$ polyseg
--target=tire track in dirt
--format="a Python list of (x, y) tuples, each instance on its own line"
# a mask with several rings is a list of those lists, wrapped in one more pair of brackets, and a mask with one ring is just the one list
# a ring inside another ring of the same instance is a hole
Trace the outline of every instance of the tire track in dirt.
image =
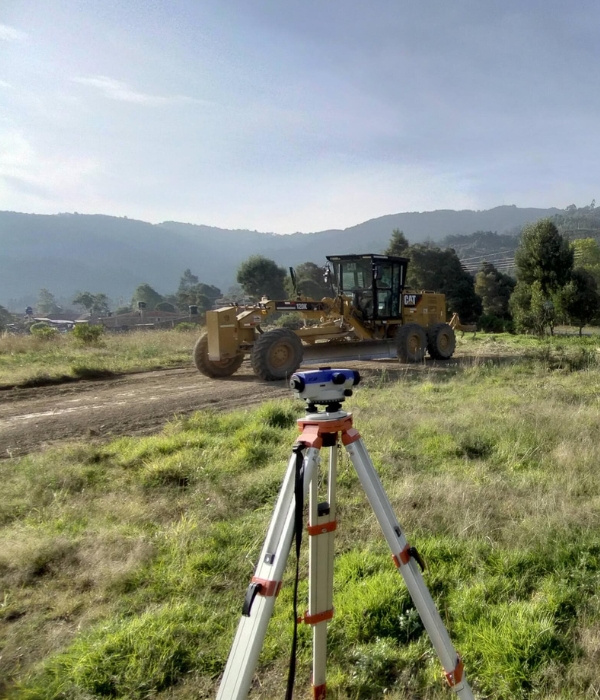
[(287, 382), (262, 383), (254, 376), (249, 367), (243, 367), (238, 374), (226, 379), (212, 380), (201, 375), (193, 368), (161, 370), (122, 376), (111, 380), (91, 381), (41, 388), (15, 389), (0, 393), (0, 458), (15, 456), (65, 440), (88, 439), (105, 439), (123, 434), (135, 435), (155, 432), (176, 416), (187, 415), (202, 409), (228, 410), (288, 395)]
[[(0, 392), (0, 459), (18, 456), (66, 440), (87, 440), (102, 441), (120, 435), (141, 435), (156, 432), (172, 419), (204, 409), (229, 410), (253, 405), (269, 400), (290, 396), (287, 381), (263, 382), (253, 374), (249, 362), (245, 361), (239, 371), (230, 378), (210, 379), (200, 374), (193, 367), (159, 370), (118, 376), (110, 379), (34, 388), (18, 388)], [(463, 358), (443, 363), (430, 361), (420, 365), (401, 365), (394, 359), (342, 363), (348, 367), (360, 370), (364, 377), (392, 381), (415, 372), (445, 372), (468, 359)], [(305, 369), (315, 369), (314, 364)]]

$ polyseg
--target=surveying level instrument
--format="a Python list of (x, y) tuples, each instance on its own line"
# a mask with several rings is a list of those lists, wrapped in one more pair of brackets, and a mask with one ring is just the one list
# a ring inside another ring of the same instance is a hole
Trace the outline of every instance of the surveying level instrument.
[[(359, 373), (353, 370), (323, 368), (317, 371), (298, 372), (291, 376), (290, 386), (297, 397), (307, 401), (307, 414), (298, 421), (301, 434), (294, 446), (256, 569), (246, 592), (241, 617), (220, 685), (216, 700), (241, 700), (247, 697), (283, 576), (295, 534), (297, 559), (294, 604), (295, 625), (301, 621), (313, 627), (313, 699), (322, 700), (326, 694), (326, 663), (327, 623), (333, 616), (334, 533), (337, 527), (336, 508), (337, 444), (342, 441), (392, 553), (392, 558), (402, 577), (443, 667), (448, 684), (461, 700), (475, 700), (465, 677), (462, 664), (421, 574), (424, 564), (416, 549), (410, 546), (395, 516), (391, 505), (359, 433), (353, 426), (352, 415), (341, 410), (341, 404), (360, 380)], [(309, 600), (307, 613), (298, 618), (296, 607), (303, 504), (309, 494)], [(319, 502), (319, 478), (320, 452), (323, 447), (329, 448), (329, 464), (327, 482), (327, 501)], [(291, 700), (295, 673), (296, 626), (294, 634), (286, 700)]]

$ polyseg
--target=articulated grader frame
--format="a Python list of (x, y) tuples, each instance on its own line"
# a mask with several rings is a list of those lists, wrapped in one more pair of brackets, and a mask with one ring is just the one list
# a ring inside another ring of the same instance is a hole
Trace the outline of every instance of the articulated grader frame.
[[(275, 301), (265, 298), (250, 306), (230, 306), (206, 312), (206, 330), (196, 342), (193, 354), (196, 367), (204, 375), (214, 378), (230, 376), (237, 371), (248, 353), (255, 373), (264, 380), (285, 379), (296, 371), (307, 354), (312, 361), (323, 363), (333, 359), (368, 359), (382, 356), (382, 351), (404, 362), (421, 362), (427, 351), (434, 359), (450, 359), (456, 344), (454, 330), (446, 321), (445, 295), (431, 292), (412, 292), (404, 289), (408, 260), (402, 257), (369, 254), (328, 256), (329, 265), (326, 269), (326, 279), (331, 283), (332, 295), (318, 301), (298, 296), (295, 300)], [(294, 331), (282, 328), (264, 331), (261, 326), (269, 316), (278, 312), (298, 312), (304, 320), (304, 327)]]

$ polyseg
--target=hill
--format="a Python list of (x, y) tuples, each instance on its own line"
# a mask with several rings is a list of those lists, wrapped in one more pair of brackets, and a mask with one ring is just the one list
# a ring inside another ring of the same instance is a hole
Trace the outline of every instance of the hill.
[(59, 297), (70, 298), (76, 290), (104, 292), (114, 299), (129, 299), (137, 284), (148, 282), (161, 293), (174, 292), (183, 269), (190, 268), (204, 282), (226, 288), (235, 281), (235, 273), (240, 262), (253, 254), (262, 254), (285, 266), (294, 265), (309, 260), (321, 263), (327, 254), (382, 251), (387, 244), (393, 229), (402, 228), (411, 242), (438, 241), (445, 236), (455, 236), (483, 230), (504, 233), (518, 229), (527, 222), (561, 213), (559, 209), (539, 209), (503, 206), (484, 211), (456, 211), (448, 210), (402, 213), (376, 218), (346, 229), (284, 235), (244, 230), (233, 230), (175, 222), (156, 224), (112, 216), (71, 214), (39, 215), (0, 211), (0, 304), (20, 307), (25, 300), (34, 300), (40, 288), (45, 287)]

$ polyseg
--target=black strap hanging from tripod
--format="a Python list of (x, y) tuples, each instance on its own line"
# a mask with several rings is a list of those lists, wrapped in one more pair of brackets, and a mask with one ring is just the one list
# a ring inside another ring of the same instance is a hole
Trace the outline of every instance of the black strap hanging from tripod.
[(298, 612), (297, 607), (299, 575), (299, 567), (301, 548), (303, 524), (304, 490), (304, 452), (305, 446), (301, 443), (294, 446), (293, 451), (296, 455), (295, 470), (295, 483), (294, 498), (295, 504), (294, 527), (296, 558), (296, 568), (294, 585), (293, 604), (293, 615), (294, 619), (293, 638), (290, 658), (286, 693), (285, 700), (292, 700), (295, 680), (298, 627)]

